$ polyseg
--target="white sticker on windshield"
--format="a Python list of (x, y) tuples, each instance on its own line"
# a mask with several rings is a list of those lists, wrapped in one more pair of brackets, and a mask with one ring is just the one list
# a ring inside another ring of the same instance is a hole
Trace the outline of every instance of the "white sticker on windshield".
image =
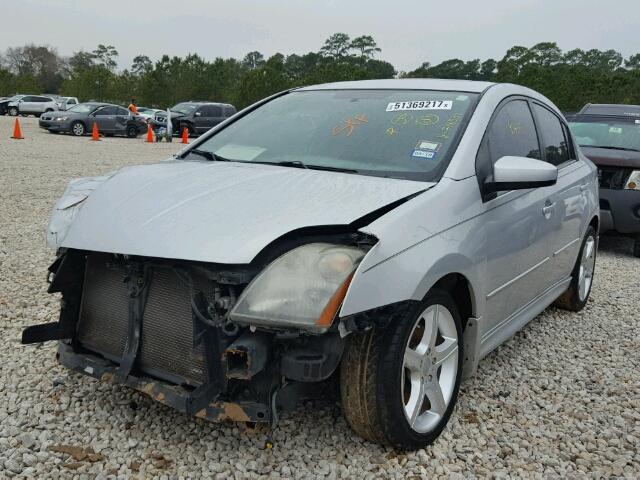
[(635, 120), (634, 123), (636, 124), (640, 124), (640, 120)]
[(623, 131), (621, 127), (610, 127), (609, 129), (609, 133), (620, 134), (622, 134), (622, 130)]
[(426, 101), (393, 102), (389, 103), (386, 109), (387, 112), (401, 111), (438, 110), (451, 110), (453, 101), (434, 100)]

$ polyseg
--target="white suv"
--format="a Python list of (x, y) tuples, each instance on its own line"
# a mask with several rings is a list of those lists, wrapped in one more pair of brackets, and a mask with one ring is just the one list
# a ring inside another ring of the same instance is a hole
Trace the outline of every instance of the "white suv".
[(16, 116), (19, 114), (40, 116), (42, 113), (57, 110), (59, 109), (58, 103), (54, 98), (46, 96), (27, 95), (18, 100), (8, 104), (8, 111), (9, 115)]

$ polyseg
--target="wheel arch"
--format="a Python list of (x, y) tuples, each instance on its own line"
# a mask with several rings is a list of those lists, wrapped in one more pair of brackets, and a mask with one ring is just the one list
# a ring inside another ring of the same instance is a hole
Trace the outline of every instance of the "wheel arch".
[(427, 294), (432, 290), (436, 289), (445, 291), (451, 295), (463, 321), (462, 328), (465, 329), (468, 318), (475, 317), (476, 307), (473, 294), (473, 288), (470, 281), (462, 273), (454, 272), (445, 275), (436, 281), (433, 285), (427, 292)]
[(588, 226), (592, 226), (596, 232), (596, 234), (599, 234), (599, 226), (600, 222), (599, 217), (598, 215), (594, 215), (590, 221), (588, 225)]
[(73, 119), (69, 125), (69, 131), (73, 133), (73, 126), (75, 123), (79, 123), (82, 124), (85, 130), (85, 135), (88, 131), (88, 126), (86, 121), (82, 119)]

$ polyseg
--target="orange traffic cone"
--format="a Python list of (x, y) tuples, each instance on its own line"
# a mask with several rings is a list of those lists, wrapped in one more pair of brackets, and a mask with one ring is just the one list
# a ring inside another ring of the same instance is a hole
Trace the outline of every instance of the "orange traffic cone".
[(150, 123), (148, 126), (146, 140), (147, 143), (152, 143), (154, 142), (153, 133)]
[(182, 133), (182, 144), (188, 144), (188, 128), (186, 127), (184, 127)]
[(24, 137), (22, 136), (20, 124), (18, 119), (16, 117), (14, 128), (14, 132), (12, 137), (10, 138), (15, 139), (24, 139)]
[(93, 122), (92, 133), (91, 140), (94, 141), (98, 141), (100, 140), (99, 135), (97, 124), (96, 122)]

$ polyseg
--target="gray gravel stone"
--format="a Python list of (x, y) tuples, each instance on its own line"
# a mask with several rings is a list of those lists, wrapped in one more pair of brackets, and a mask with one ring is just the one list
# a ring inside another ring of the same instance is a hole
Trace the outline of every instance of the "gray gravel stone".
[[(436, 445), (416, 452), (398, 453), (362, 441), (348, 428), (335, 401), (317, 402), (283, 415), (279, 427), (269, 434), (274, 449), (264, 450), (265, 432), (249, 433), (235, 425), (218, 425), (187, 417), (123, 387), (100, 383), (57, 366), (54, 343), (28, 347), (19, 344), (21, 329), (30, 324), (57, 321), (58, 298), (47, 294), (44, 274), (54, 255), (45, 245), (45, 229), (52, 206), (71, 178), (99, 175), (122, 166), (162, 159), (181, 148), (179, 144), (145, 144), (142, 139), (106, 138), (99, 142), (38, 131), (36, 118), (21, 119), (25, 141), (8, 140), (14, 119), (0, 116), (0, 471), (0, 477), (51, 478), (279, 478), (433, 478), (438, 475), (453, 478), (515, 477), (582, 478), (619, 477), (637, 478), (640, 471), (640, 347), (638, 307), (640, 303), (640, 259), (632, 258), (629, 239), (602, 237), (591, 300), (582, 312), (572, 313), (550, 308), (481, 362), (477, 375), (463, 384), (455, 414)], [(82, 461), (77, 469), (71, 456), (49, 450), (60, 445), (89, 448), (105, 457), (92, 462)], [(138, 404), (136, 411), (130, 408), (131, 400)]]

